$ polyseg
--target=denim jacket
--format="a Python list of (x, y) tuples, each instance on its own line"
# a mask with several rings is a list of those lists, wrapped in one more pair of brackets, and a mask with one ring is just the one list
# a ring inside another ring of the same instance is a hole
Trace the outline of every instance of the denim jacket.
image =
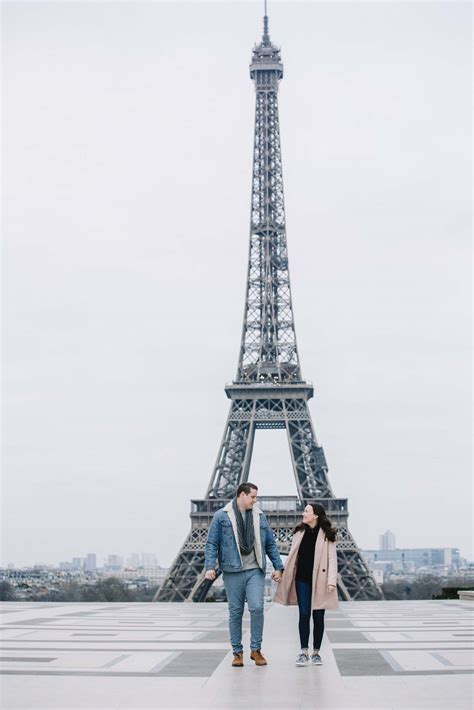
[[(216, 558), (220, 568), (223, 572), (237, 572), (243, 569), (242, 559), (238, 542), (237, 523), (231, 501), (221, 509), (216, 512), (209, 528), (205, 551), (205, 570), (216, 569)], [(284, 567), (271, 529), (264, 514), (255, 504), (252, 510), (255, 534), (255, 542), (254, 549), (258, 565), (264, 573), (266, 569), (266, 554), (270, 559), (274, 568), (281, 571)]]

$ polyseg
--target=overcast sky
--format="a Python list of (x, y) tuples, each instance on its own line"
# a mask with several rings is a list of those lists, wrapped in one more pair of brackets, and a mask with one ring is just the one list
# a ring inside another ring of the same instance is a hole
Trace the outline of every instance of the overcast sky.
[[(53, 3), (3, 4), (4, 60), (3, 158), (4, 242), (4, 383), (3, 563), (53, 563), (89, 553), (156, 552), (161, 563), (169, 566), (189, 531), (189, 499), (203, 496), (213, 469), (229, 406), (223, 387), (235, 376), (243, 312), (248, 244), (255, 89), (247, 73), (252, 47), (261, 35), (262, 2)], [(316, 385), (310, 408), (318, 438), (325, 448), (334, 495), (349, 498), (349, 526), (360, 547), (377, 547), (379, 534), (391, 528), (400, 547), (453, 546), (471, 558), (470, 360), (470, 195), (471, 7), (469, 3), (294, 2), (269, 4), (271, 38), (281, 46), (285, 73), (279, 95), (289, 257), (297, 335), (303, 375)], [(296, 493), (285, 431), (257, 431), (251, 475), (263, 495)]]

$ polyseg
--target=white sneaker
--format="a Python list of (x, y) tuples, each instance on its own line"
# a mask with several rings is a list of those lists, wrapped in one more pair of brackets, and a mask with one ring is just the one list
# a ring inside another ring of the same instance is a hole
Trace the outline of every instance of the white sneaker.
[(313, 653), (311, 656), (311, 657), (310, 661), (312, 665), (322, 665), (322, 660), (319, 654), (320, 653)]
[(306, 653), (301, 653), (297, 656), (295, 664), (297, 666), (305, 666), (310, 664), (310, 660), (308, 654)]

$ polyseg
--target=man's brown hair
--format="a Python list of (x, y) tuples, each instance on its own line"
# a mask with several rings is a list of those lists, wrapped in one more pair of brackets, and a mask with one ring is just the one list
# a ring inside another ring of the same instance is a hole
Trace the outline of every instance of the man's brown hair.
[(239, 485), (236, 492), (236, 497), (238, 498), (242, 492), (243, 492), (248, 495), (249, 494), (251, 490), (257, 490), (258, 492), (258, 487), (254, 484), (250, 482), (246, 482)]

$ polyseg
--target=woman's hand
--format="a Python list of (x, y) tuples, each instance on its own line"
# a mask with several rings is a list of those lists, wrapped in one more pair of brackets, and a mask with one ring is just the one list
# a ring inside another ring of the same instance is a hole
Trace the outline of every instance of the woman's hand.
[(337, 586), (329, 584), (327, 587), (328, 594), (329, 593), (331, 593), (335, 591)]

